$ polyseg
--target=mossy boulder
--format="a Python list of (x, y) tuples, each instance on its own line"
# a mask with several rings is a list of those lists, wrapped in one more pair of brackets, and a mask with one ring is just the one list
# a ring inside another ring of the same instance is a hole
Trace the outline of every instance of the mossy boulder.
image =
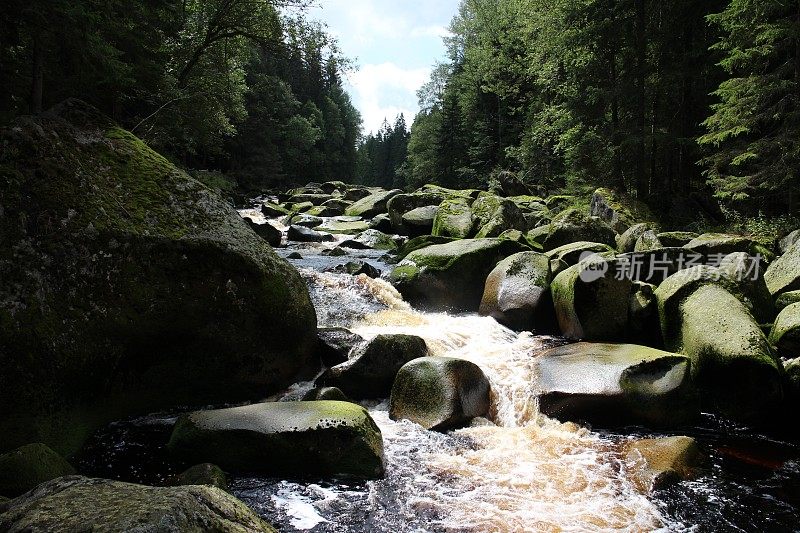
[(565, 270), (556, 276), (551, 285), (552, 296), (559, 326), (563, 335), (569, 339), (597, 341), (621, 341), (627, 339), (629, 300), (632, 288), (632, 281), (628, 278), (615, 275), (617, 268), (617, 260), (595, 255)]
[(202, 463), (193, 466), (185, 470), (174, 479), (172, 485), (177, 486), (202, 485), (216, 487), (224, 491), (228, 491), (228, 483), (227, 476), (221, 468), (211, 463)]
[(544, 243), (550, 231), (550, 227), (549, 224), (535, 227), (524, 234), (530, 246), (536, 250), (544, 250)]
[(657, 239), (662, 243), (664, 247), (683, 247), (693, 240), (699, 237), (699, 234), (692, 232), (674, 231), (672, 232), (663, 232), (656, 235)]
[(268, 222), (259, 224), (253, 221), (251, 218), (245, 217), (245, 220), (250, 228), (258, 235), (265, 240), (272, 248), (280, 246), (282, 239), (282, 232)]
[(397, 371), (408, 362), (428, 355), (428, 349), (424, 340), (418, 336), (398, 334), (383, 334), (359, 345), (350, 353), (348, 361), (330, 368), (319, 378), (318, 383), (322, 385), (337, 387), (350, 397), (357, 399), (388, 397)]
[(94, 479), (77, 476), (68, 476), (51, 481), (34, 491), (12, 501), (7, 511), (0, 515), (0, 531), (91, 531), (100, 533), (125, 532), (146, 532), (177, 533), (206, 531), (220, 533), (278, 533), (240, 500), (218, 488), (207, 486), (152, 487), (101, 479)]
[(556, 329), (555, 316), (550, 290), (552, 276), (549, 256), (535, 252), (520, 252), (501, 261), (487, 277), (479, 311), (482, 316), (490, 316), (502, 324), (512, 329), (550, 333)]
[(635, 253), (652, 251), (660, 249), (664, 247), (664, 245), (658, 238), (657, 234), (652, 230), (646, 230), (638, 238), (634, 246), (634, 251)]
[(554, 212), (560, 212), (566, 209), (570, 206), (575, 204), (577, 200), (574, 196), (570, 195), (553, 195), (546, 197), (545, 202), (547, 208)]
[(321, 225), (324, 221), (321, 217), (308, 214), (299, 214), (287, 218), (287, 225), (295, 225), (313, 229)]
[(320, 206), (316, 205), (304, 213), (309, 216), (320, 217), (331, 217), (343, 215), (344, 209), (338, 209), (328, 206)]
[(576, 264), (582, 259), (592, 254), (603, 254), (609, 252), (613, 252), (613, 248), (607, 244), (581, 241), (564, 245), (546, 252), (547, 256), (552, 259), (564, 261), (568, 266), (572, 266)]
[(647, 493), (665, 488), (677, 482), (695, 479), (700, 472), (706, 457), (695, 440), (686, 436), (674, 436), (649, 439), (640, 439), (629, 441), (623, 446), (622, 453), (626, 463), (630, 479), (641, 493)]
[(711, 260), (718, 258), (716, 261), (727, 255), (737, 252), (744, 252), (752, 255), (756, 255), (757, 251), (755, 247), (758, 244), (751, 238), (742, 236), (716, 233), (707, 233), (699, 236), (683, 246), (687, 249), (700, 253)]
[(527, 223), (518, 206), (512, 201), (490, 194), (481, 194), (474, 202), (471, 207), (473, 214), (477, 220), (476, 225), (478, 229), (475, 238), (485, 238), (496, 237), (505, 231), (511, 229), (527, 230)]
[[(363, 244), (367, 248), (378, 250), (387, 250), (385, 251), (396, 250), (398, 247), (397, 242), (389, 235), (375, 229), (368, 229), (358, 234), (352, 241)], [(345, 246), (343, 242), (341, 246)]]
[(309, 202), (314, 206), (319, 206), (324, 202), (333, 198), (329, 194), (309, 193), (301, 193), (299, 194), (295, 194), (288, 198), (287, 203), (294, 204), (299, 204)]
[(741, 295), (743, 301), (759, 323), (771, 323), (776, 314), (774, 302), (765, 281), (764, 277), (766, 266), (761, 258), (751, 256), (744, 252), (736, 252), (723, 258), (718, 267), (725, 277), (736, 283), (738, 291), (733, 291)]
[(426, 248), (430, 246), (446, 244), (452, 242), (457, 239), (447, 237), (428, 235), (411, 238), (401, 246), (398, 251), (398, 259), (403, 259), (414, 251)]
[(800, 229), (791, 232), (781, 239), (778, 244), (778, 248), (782, 254), (788, 252), (791, 247), (800, 242)]
[(800, 357), (800, 303), (796, 303), (788, 306), (782, 310), (776, 319), (769, 336), (769, 341), (778, 351), (779, 355), (790, 359)]
[(645, 204), (624, 194), (605, 188), (599, 188), (594, 192), (590, 202), (590, 213), (607, 223), (618, 233), (622, 233), (638, 222), (650, 220), (654, 220), (654, 215)]
[[(403, 191), (395, 189), (389, 191), (381, 190), (372, 193), (367, 196), (357, 200), (345, 210), (345, 215), (352, 216), (360, 216), (364, 218), (370, 218), (380, 214), (388, 213), (387, 204), (394, 196), (401, 195)], [(345, 199), (350, 199), (346, 194)]]
[(360, 220), (346, 220), (345, 217), (335, 217), (337, 218), (327, 220), (322, 224), (315, 228), (317, 231), (331, 233), (331, 234), (356, 235), (370, 229), (370, 225), (368, 221)]
[(439, 206), (425, 206), (413, 209), (407, 212), (402, 215), (402, 224), (405, 229), (404, 234), (418, 236), (431, 234), (435, 218), (439, 210)]
[(796, 243), (789, 248), (785, 253), (770, 264), (765, 274), (765, 280), (770, 291), (773, 297), (777, 297), (781, 294), (792, 291), (800, 290), (800, 243)]
[(391, 392), (389, 412), (391, 420), (406, 419), (432, 430), (444, 430), (462, 426), (474, 418), (487, 415), (490, 405), (490, 385), (487, 378), (478, 366), (471, 362), (451, 357), (424, 357), (407, 363), (397, 373)]
[(0, 495), (13, 498), (25, 493), (43, 483), (59, 477), (70, 475), (75, 473), (74, 469), (67, 461), (42, 442), (25, 445), (7, 453), (0, 455)]
[(617, 255), (618, 264), (625, 276), (633, 280), (658, 285), (670, 276), (692, 264), (701, 265), (704, 258), (700, 255), (681, 248), (656, 248), (649, 250)]
[(741, 301), (724, 287), (725, 283), (694, 281), (698, 273), (684, 270), (666, 280), (656, 291), (662, 333), (666, 349), (688, 355), (692, 361), (692, 372), (696, 383), (701, 390), (705, 408), (717, 411), (737, 420), (755, 421), (771, 410), (781, 398), (781, 367), (757, 321)]
[(535, 359), (536, 391), (542, 413), (563, 420), (581, 421), (614, 426), (632, 424), (643, 424), (660, 427), (672, 426), (689, 422), (699, 414), (699, 405), (691, 385), (691, 363), (687, 357), (643, 346), (628, 344), (602, 344), (581, 342), (549, 350)]
[(500, 261), (513, 254), (524, 250), (523, 246), (513, 241), (496, 239), (466, 239), (420, 249), (410, 253), (391, 273), (389, 279), (409, 303), (428, 309), (473, 312), (478, 310), (483, 295), (484, 285), (488, 275)]
[(795, 303), (800, 303), (800, 290), (795, 290), (797, 291), (792, 291), (781, 294), (775, 299), (775, 309), (777, 313), (781, 311), (788, 306)]
[(350, 401), (343, 391), (336, 387), (315, 387), (307, 392), (301, 400), (305, 401)]
[(620, 235), (617, 238), (617, 250), (622, 253), (634, 252), (638, 240), (644, 233), (651, 229), (650, 225), (646, 223), (638, 223), (631, 226)]
[(634, 281), (629, 301), (628, 318), (628, 328), (627, 341), (661, 348), (661, 338), (660, 325), (657, 302), (655, 296), (656, 286), (645, 282)]
[(476, 219), (471, 208), (472, 199), (463, 197), (456, 196), (444, 200), (441, 204), (434, 220), (431, 235), (461, 239), (468, 238), (476, 232)]
[(417, 236), (423, 234), (430, 234), (436, 212), (433, 208), (437, 207), (447, 198), (444, 193), (437, 191), (418, 191), (413, 193), (394, 195), (387, 203), (387, 211), (395, 232), (404, 235)]
[(167, 447), (179, 459), (194, 462), (212, 462), (231, 472), (300, 476), (304, 475), (331, 476), (341, 475), (362, 478), (377, 478), (383, 475), (385, 467), (381, 432), (364, 408), (349, 402), (328, 401), (300, 402), (259, 403), (247, 406), (196, 412), (181, 416), (176, 423)]
[(264, 201), (260, 209), (263, 215), (267, 218), (278, 218), (287, 216), (291, 214), (291, 211), (280, 205), (268, 201)]
[(180, 404), (203, 404), (254, 399), (292, 383), (299, 373), (314, 372), (313, 349), (316, 343), (316, 316), (303, 278), (242, 220), (241, 216), (223, 199), (87, 105), (70, 100), (47, 114), (20, 120), (15, 127), (0, 131), (0, 204), (0, 366), (0, 404), (5, 409), (0, 420), (0, 450), (40, 440), (66, 456), (78, 449), (95, 428), (109, 421)]
[(543, 243), (544, 250), (551, 250), (571, 243), (583, 241), (602, 243), (614, 247), (616, 243), (616, 232), (598, 217), (589, 216), (577, 209), (567, 209), (556, 216), (550, 224), (548, 234)]

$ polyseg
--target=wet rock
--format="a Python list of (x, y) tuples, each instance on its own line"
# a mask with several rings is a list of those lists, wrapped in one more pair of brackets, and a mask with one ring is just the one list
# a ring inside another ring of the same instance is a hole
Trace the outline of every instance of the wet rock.
[(338, 387), (316, 387), (306, 393), (303, 397), (303, 401), (350, 401), (344, 393)]
[(101, 479), (93, 479), (77, 476), (69, 476), (50, 481), (36, 490), (12, 501), (6, 513), (0, 515), (0, 531), (82, 531), (183, 533), (189, 531), (211, 531), (223, 533), (277, 533), (274, 529), (239, 500), (218, 488), (209, 486), (151, 487)]
[[(348, 243), (356, 243), (370, 249), (381, 250), (396, 250), (398, 246), (394, 239), (389, 235), (375, 229), (369, 229), (357, 235), (354, 239), (346, 241)], [(345, 246), (344, 242), (340, 246)]]
[(479, 367), (472, 362), (448, 357), (424, 357), (412, 361), (404, 365), (397, 373), (391, 392), (389, 413), (393, 420), (406, 419), (421, 425), (426, 429), (444, 430), (462, 426), (474, 418), (487, 415), (490, 405), (490, 383)]
[[(96, 428), (114, 420), (180, 405), (243, 401), (292, 384), (300, 373), (312, 372), (316, 339), (316, 316), (304, 279), (263, 240), (224, 199), (150, 149), (145, 143), (86, 105), (71, 99), (52, 111), (0, 131), (0, 168), (13, 168), (13, 179), (3, 181), (1, 224), (4, 244), (0, 247), (0, 347), (4, 363), (0, 378), (0, 450), (41, 441), (65, 456), (75, 452)], [(59, 142), (42, 142), (33, 131), (39, 126)]]
[(342, 220), (332, 219), (317, 227), (317, 230), (335, 234), (355, 235), (369, 229), (369, 223), (362, 220), (357, 221), (353, 220)]
[(329, 250), (325, 250), (320, 254), (324, 256), (335, 257), (340, 257), (349, 255), (348, 252), (341, 247), (337, 246)]
[[(345, 210), (345, 214), (351, 216), (360, 216), (366, 218), (370, 218), (378, 215), (387, 213), (387, 202), (392, 198), (402, 193), (402, 191), (396, 189), (388, 191), (381, 191), (373, 193), (356, 201)], [(350, 199), (346, 194), (345, 198)]]
[(576, 209), (568, 209), (557, 215), (550, 224), (548, 233), (543, 243), (544, 250), (551, 250), (572, 243), (582, 241), (601, 243), (616, 247), (616, 234), (614, 230), (599, 218), (586, 215)]
[(769, 336), (769, 341), (778, 351), (779, 355), (788, 358), (793, 358), (800, 357), (800, 303), (796, 303), (788, 306), (779, 314), (773, 326)]
[(301, 214), (291, 217), (290, 222), (291, 226), (292, 225), (300, 226), (308, 228), (315, 228), (319, 226), (324, 222), (322, 218), (308, 214)]
[(696, 384), (703, 392), (704, 408), (715, 410), (737, 420), (754, 421), (772, 409), (781, 398), (780, 366), (758, 323), (748, 309), (726, 286), (735, 291), (735, 286), (710, 278), (697, 280), (710, 267), (697, 267), (693, 269), (684, 270), (664, 281), (655, 292), (658, 304), (662, 332), (666, 348), (689, 356), (692, 361), (692, 373)]
[(578, 343), (549, 350), (536, 359), (539, 406), (543, 413), (561, 420), (585, 421), (606, 425), (642, 424), (663, 427), (673, 426), (691, 421), (699, 414), (697, 399), (691, 387), (691, 365), (688, 357), (647, 347), (628, 344), (610, 344)]
[(508, 257), (499, 263), (487, 278), (479, 312), (482, 316), (490, 316), (500, 323), (512, 329), (542, 332), (552, 332), (556, 328), (555, 313), (550, 292), (550, 284), (552, 280), (549, 256), (535, 252), (521, 252)]
[(636, 244), (639, 239), (643, 234), (651, 229), (650, 225), (646, 223), (639, 223), (631, 226), (617, 238), (617, 250), (622, 253), (634, 252)]
[(468, 238), (474, 234), (477, 230), (476, 225), (476, 219), (471, 209), (472, 199), (465, 197), (453, 197), (442, 202), (436, 215), (431, 232), (433, 236), (449, 237), (457, 239), (463, 239)]
[(374, 217), (369, 224), (369, 228), (388, 234), (393, 233), (394, 230), (390, 219), (387, 214), (381, 214)]
[(344, 211), (350, 206), (352, 202), (351, 202), (337, 198), (334, 198), (323, 202), (322, 207), (326, 209), (324, 216), (339, 216), (344, 215)]
[(320, 344), (318, 351), (321, 359), (324, 365), (330, 367), (346, 362), (352, 349), (364, 342), (364, 339), (359, 335), (345, 328), (332, 327), (334, 328), (319, 328), (318, 333)]
[(479, 308), (486, 278), (500, 260), (525, 249), (521, 245), (512, 241), (496, 239), (466, 239), (420, 249), (410, 253), (392, 272), (389, 279), (409, 302), (427, 309), (475, 312)]
[(288, 240), (298, 242), (331, 242), (335, 240), (333, 236), (327, 233), (323, 233), (312, 229), (301, 226), (293, 225), (289, 227), (287, 235)]
[(626, 277), (617, 276), (618, 261), (595, 255), (565, 270), (556, 276), (551, 285), (552, 295), (558, 322), (562, 333), (569, 339), (599, 341), (621, 341), (627, 339), (629, 300), (632, 289), (632, 281)]
[(699, 237), (699, 234), (691, 232), (681, 232), (677, 231), (675, 232), (666, 232), (658, 233), (657, 236), (658, 240), (662, 243), (664, 247), (682, 247), (698, 237)]
[(286, 216), (292, 213), (283, 206), (269, 202), (264, 202), (261, 207), (261, 211), (263, 215), (267, 218), (277, 218)]
[(249, 217), (245, 217), (245, 220), (252, 229), (272, 247), (279, 247), (282, 241), (282, 232), (269, 223), (259, 224), (255, 222)]
[(518, 206), (512, 201), (489, 194), (483, 193), (472, 203), (471, 210), (477, 220), (478, 229), (475, 237), (479, 239), (484, 238), (497, 237), (505, 231), (510, 229), (527, 230), (527, 223)]
[(292, 252), (286, 256), (289, 259), (303, 259), (303, 256), (298, 252)]
[(647, 493), (664, 488), (682, 480), (690, 480), (696, 477), (701, 467), (705, 457), (697, 443), (693, 438), (684, 436), (675, 436), (652, 439), (642, 439), (629, 442), (622, 448), (630, 478), (638, 489), (643, 493)]
[(289, 210), (290, 214), (294, 214), (303, 213), (313, 208), (314, 206), (312, 202), (301, 202), (297, 203), (287, 203), (286, 206)]
[(0, 495), (8, 497), (17, 497), (45, 482), (63, 476), (74, 474), (75, 470), (69, 463), (54, 451), (41, 442), (22, 446), (12, 451), (0, 455)]
[(293, 195), (289, 198), (286, 203), (297, 204), (309, 202), (316, 206), (320, 205), (324, 202), (331, 199), (332, 197), (326, 194), (310, 193), (302, 193)]
[(357, 399), (388, 397), (397, 371), (408, 362), (428, 355), (428, 350), (424, 340), (416, 336), (396, 334), (378, 335), (378, 336), (360, 345), (351, 352), (348, 361), (331, 368), (322, 375), (318, 381), (321, 385), (337, 387), (350, 397)]
[(577, 264), (581, 259), (591, 254), (596, 253), (600, 254), (608, 252), (613, 252), (613, 248), (605, 244), (581, 241), (565, 245), (546, 252), (547, 256), (552, 259), (564, 261), (569, 266)]
[(363, 274), (371, 278), (379, 278), (381, 275), (381, 271), (365, 261), (351, 261), (344, 264), (333, 267), (329, 271), (342, 274), (348, 274), (354, 276)]
[(187, 461), (212, 462), (230, 471), (242, 473), (333, 476), (344, 475), (362, 478), (380, 478), (384, 472), (383, 444), (380, 431), (364, 408), (353, 403), (332, 401), (308, 402), (271, 402), (231, 408), (196, 412), (180, 417), (177, 421), (167, 447), (175, 456)]
[(179, 486), (202, 485), (216, 487), (224, 491), (228, 491), (228, 484), (227, 477), (223, 471), (216, 465), (209, 463), (202, 463), (189, 468), (177, 476), (173, 483), (174, 486)]
[(800, 290), (800, 242), (790, 246), (786, 253), (785, 253), (770, 264), (765, 274), (765, 281), (773, 297), (777, 297), (781, 294), (792, 291)]

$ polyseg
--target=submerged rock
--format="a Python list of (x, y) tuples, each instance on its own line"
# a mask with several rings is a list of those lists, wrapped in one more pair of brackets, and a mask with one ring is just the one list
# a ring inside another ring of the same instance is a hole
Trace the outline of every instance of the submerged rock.
[(389, 413), (393, 420), (406, 419), (421, 425), (426, 429), (443, 430), (461, 426), (474, 418), (487, 415), (490, 405), (490, 383), (479, 367), (472, 362), (448, 357), (422, 357), (406, 364), (397, 372), (391, 392)]
[(50, 481), (33, 491), (10, 502), (7, 512), (0, 514), (0, 531), (43, 531), (150, 532), (177, 533), (207, 531), (222, 533), (278, 533), (240, 501), (219, 488), (207, 486), (152, 487), (101, 479), (94, 479), (77, 476), (69, 476)]
[(371, 278), (379, 278), (382, 272), (370, 264), (364, 261), (351, 261), (344, 264), (338, 265), (328, 270), (336, 273), (347, 274), (355, 276), (363, 274)]
[(348, 361), (328, 369), (319, 379), (318, 383), (323, 385), (337, 387), (350, 397), (357, 399), (382, 398), (388, 397), (397, 371), (408, 362), (428, 355), (428, 349), (424, 340), (417, 336), (398, 334), (379, 335), (355, 348), (350, 354)]
[(196, 462), (211, 462), (233, 472), (266, 474), (334, 476), (345, 475), (363, 478), (381, 477), (385, 469), (381, 432), (364, 408), (349, 402), (327, 401), (301, 402), (262, 403), (241, 407), (195, 412), (178, 418), (167, 448), (181, 459)]
[(64, 476), (74, 474), (75, 470), (69, 463), (54, 451), (44, 444), (39, 443), (25, 445), (7, 453), (0, 455), (0, 495), (8, 497), (16, 497), (30, 490), (47, 481)]
[[(181, 404), (203, 404), (253, 399), (293, 383), (299, 373), (313, 372), (313, 349), (316, 343), (316, 317), (305, 282), (294, 268), (278, 256), (224, 199), (87, 105), (70, 100), (47, 114), (21, 120), (16, 127), (0, 131), (0, 187), (2, 191), (0, 266), (0, 356), (4, 370), (0, 373), (0, 450), (31, 442), (43, 442), (65, 455), (75, 452), (96, 428), (113, 420)], [(51, 140), (43, 142), (38, 131)]]
[(622, 425), (634, 423), (658, 426), (672, 426), (688, 422), (699, 414), (699, 406), (691, 384), (691, 364), (688, 357), (638, 345), (578, 343), (549, 350), (536, 359), (539, 406), (543, 413), (561, 420), (580, 420), (609, 425)]
[(697, 443), (693, 438), (684, 436), (675, 436), (652, 439), (641, 439), (628, 442), (623, 449), (623, 454), (628, 467), (629, 476), (637, 488), (642, 492), (647, 493), (664, 488), (678, 481), (692, 479), (696, 477), (705, 458)]
[(177, 486), (203, 485), (216, 487), (224, 491), (228, 491), (228, 484), (227, 477), (223, 471), (216, 465), (209, 463), (202, 463), (189, 468), (177, 476), (172, 485)]

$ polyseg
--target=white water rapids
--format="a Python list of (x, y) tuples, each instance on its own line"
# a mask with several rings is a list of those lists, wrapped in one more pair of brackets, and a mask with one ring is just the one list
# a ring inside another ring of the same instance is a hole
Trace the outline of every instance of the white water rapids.
[[(353, 491), (335, 486), (317, 495), (306, 486), (284, 482), (279, 502), (300, 501), (299, 506), (285, 505), (284, 512), (299, 517), (291, 523), (298, 530), (309, 524), (317, 531), (413, 531), (482, 532), (565, 531), (647, 531), (672, 529), (656, 505), (632, 486), (617, 444), (575, 424), (558, 422), (540, 414), (533, 394), (536, 377), (533, 363), (537, 355), (557, 340), (511, 332), (490, 318), (424, 313), (412, 309), (388, 283), (363, 276), (353, 277), (305, 269), (323, 326), (346, 325), (366, 339), (382, 333), (404, 333), (422, 336), (433, 355), (445, 355), (469, 360), (480, 366), (491, 381), (492, 397), (490, 419), (476, 419), (470, 427), (443, 434), (427, 431), (407, 421), (390, 421), (386, 402), (367, 406), (383, 434), (388, 465), (386, 479), (367, 483), (364, 507), (368, 514), (359, 528), (352, 520), (340, 521), (347, 513), (336, 514), (335, 494), (352, 499)], [(319, 511), (317, 520), (308, 517), (309, 505)], [(288, 498), (292, 486), (303, 494)], [(351, 323), (342, 323), (344, 315), (352, 318)]]

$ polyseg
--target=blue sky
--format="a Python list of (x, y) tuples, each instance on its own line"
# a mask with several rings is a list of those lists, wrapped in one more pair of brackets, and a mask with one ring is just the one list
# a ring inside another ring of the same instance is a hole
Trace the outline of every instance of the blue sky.
[(442, 40), (450, 21), (457, 11), (459, 0), (319, 0), (318, 5), (309, 11), (309, 16), (327, 24), (329, 32), (338, 38), (343, 54), (354, 60), (359, 69), (350, 75), (346, 85), (354, 104), (362, 114), (365, 133), (378, 130), (385, 116), (392, 122), (399, 113), (405, 113), (409, 127), (418, 109), (416, 91), (427, 79), (434, 61), (445, 59), (445, 50)]

